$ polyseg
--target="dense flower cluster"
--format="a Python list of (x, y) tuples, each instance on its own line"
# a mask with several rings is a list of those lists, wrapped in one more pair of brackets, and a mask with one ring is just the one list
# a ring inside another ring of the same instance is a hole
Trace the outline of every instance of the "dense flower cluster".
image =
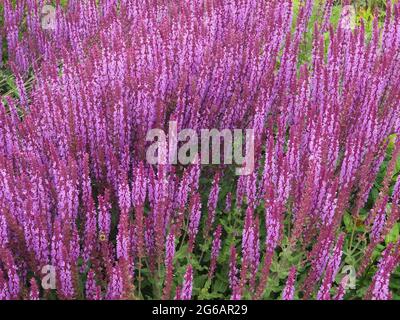
[[(396, 160), (400, 152), (400, 5), (387, 5), (386, 19), (382, 25), (375, 18), (371, 39), (367, 39), (362, 23), (353, 30), (340, 23), (335, 28), (328, 23), (333, 0), (327, 1), (323, 23), (314, 25), (311, 61), (302, 61), (301, 53), (313, 8), (313, 1), (305, 0), (294, 20), (291, 0), (198, 0), (190, 1), (100, 0), (69, 0), (66, 9), (57, 2), (54, 29), (41, 27), (41, 9), (46, 1), (22, 0), (15, 5), (5, 0), (3, 34), (7, 47), (8, 65), (15, 75), (18, 97), (3, 97), (0, 103), (0, 299), (35, 299), (56, 297), (60, 299), (133, 299), (146, 297), (188, 299), (201, 294), (195, 278), (203, 276), (209, 284), (225, 276), (230, 287), (226, 289), (226, 297), (262, 299), (267, 291), (274, 259), (281, 252), (304, 253), (302, 261), (290, 263), (280, 296), (284, 299), (302, 298), (343, 299), (347, 283), (335, 280), (343, 264), (343, 250), (350, 236), (341, 232), (345, 213), (364, 228), (368, 243), (364, 259), (356, 272), (362, 277), (377, 247), (399, 220), (400, 179), (392, 186)], [(235, 177), (228, 166), (174, 165), (167, 164), (149, 165), (146, 161), (146, 133), (153, 128), (167, 129), (168, 120), (176, 121), (179, 129), (255, 129), (255, 168), (252, 174)], [(382, 254), (366, 298), (388, 300), (390, 276), (400, 262), (400, 241), (389, 245)], [(364, 208), (390, 144), (393, 151), (379, 195), (371, 210)], [(42, 268), (47, 265), (55, 266), (56, 290), (41, 288)], [(31, 91), (25, 88), (24, 81), (32, 72), (36, 80)], [(235, 233), (226, 227), (229, 219), (236, 227)]]

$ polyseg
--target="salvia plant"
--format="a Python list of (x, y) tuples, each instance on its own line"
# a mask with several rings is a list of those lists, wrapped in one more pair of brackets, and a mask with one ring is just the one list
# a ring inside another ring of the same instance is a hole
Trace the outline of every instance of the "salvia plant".
[[(386, 12), (375, 13), (370, 34), (361, 20), (348, 25), (348, 15), (342, 14), (337, 24), (331, 24), (332, 0), (325, 1), (317, 10), (315, 1), (267, 0), (99, 0), (79, 1), (3, 0), (1, 34), (2, 64), (12, 75), (0, 101), (0, 299), (362, 299), (400, 299), (399, 181), (400, 127), (400, 3), (386, 2)], [(148, 164), (146, 133), (155, 127), (168, 131), (168, 122), (176, 121), (178, 129), (254, 129), (254, 169), (250, 174), (235, 176), (233, 165), (171, 164)], [(351, 3), (343, 1), (341, 13)], [(319, 19), (312, 18), (318, 10)]]

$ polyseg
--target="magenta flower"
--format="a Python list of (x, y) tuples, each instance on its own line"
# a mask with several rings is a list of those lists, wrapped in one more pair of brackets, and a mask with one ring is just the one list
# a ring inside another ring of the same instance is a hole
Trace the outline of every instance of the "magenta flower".
[(183, 300), (190, 300), (192, 296), (193, 278), (193, 270), (191, 265), (189, 265), (184, 276), (184, 280), (182, 286), (182, 290), (180, 295), (180, 299)]
[[(278, 283), (283, 300), (296, 297), (326, 299), (358, 298), (363, 289), (348, 291), (345, 283), (334, 284), (341, 266), (343, 253), (355, 254), (357, 273), (368, 288), (365, 299), (390, 299), (394, 271), (399, 262), (399, 245), (393, 243), (392, 230), (396, 231), (400, 216), (400, 184), (397, 170), (400, 153), (400, 59), (400, 3), (386, 2), (386, 13), (379, 12), (370, 23), (352, 23), (352, 6), (342, 6), (337, 26), (331, 25), (332, 15), (338, 8), (336, 1), (328, 0), (320, 7), (317, 1), (305, 0), (295, 7), (291, 0), (169, 1), (143, 1), (125, 0), (56, 1), (49, 8), (43, 0), (3, 0), (0, 5), (0, 67), (0, 299), (42, 299), (50, 297), (48, 289), (38, 287), (43, 265), (54, 268), (56, 287), (50, 296), (59, 299), (112, 299), (171, 298), (186, 299), (229, 294), (231, 299), (277, 298), (270, 281), (281, 266), (296, 264), (297, 269), (291, 268), (286, 283)], [(221, 150), (220, 163), (204, 164), (203, 152), (192, 155), (192, 148), (210, 145), (209, 161)], [(176, 288), (174, 275), (188, 264), (183, 283)], [(223, 277), (229, 278), (229, 290), (216, 292)], [(253, 164), (251, 172), (237, 176), (238, 168)], [(240, 137), (253, 137), (252, 146), (240, 145)], [(372, 265), (377, 250), (384, 251), (377, 266)], [(205, 131), (211, 134), (209, 142), (198, 139)], [(205, 286), (193, 291), (193, 283), (201, 284)], [(193, 161), (180, 161), (193, 155)]]
[(296, 271), (296, 267), (292, 267), (289, 272), (289, 274), (287, 280), (286, 285), (283, 291), (282, 296), (282, 300), (293, 300), (294, 298), (295, 289)]
[(222, 226), (218, 225), (213, 235), (212, 247), (211, 252), (211, 259), (210, 268), (208, 274), (208, 278), (211, 279), (214, 275), (217, 263), (217, 260), (220, 252), (221, 246), (221, 245)]

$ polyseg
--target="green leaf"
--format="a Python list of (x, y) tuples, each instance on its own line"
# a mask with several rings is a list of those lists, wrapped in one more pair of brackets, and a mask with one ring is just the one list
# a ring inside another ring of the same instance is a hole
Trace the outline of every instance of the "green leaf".
[(400, 173), (400, 157), (398, 157), (396, 161), (395, 170), (394, 174), (396, 175), (396, 174)]
[(391, 230), (386, 236), (385, 238), (385, 242), (386, 244), (393, 243), (397, 242), (399, 238), (400, 234), (400, 224), (398, 223), (396, 223)]
[(220, 292), (218, 293), (223, 293), (227, 290), (228, 286), (228, 285), (226, 281), (222, 281), (221, 279), (217, 279), (214, 284), (213, 287), (213, 291)]
[(343, 221), (345, 225), (346, 229), (346, 231), (351, 232), (353, 227), (353, 220), (351, 216), (348, 212), (346, 212), (343, 217)]

